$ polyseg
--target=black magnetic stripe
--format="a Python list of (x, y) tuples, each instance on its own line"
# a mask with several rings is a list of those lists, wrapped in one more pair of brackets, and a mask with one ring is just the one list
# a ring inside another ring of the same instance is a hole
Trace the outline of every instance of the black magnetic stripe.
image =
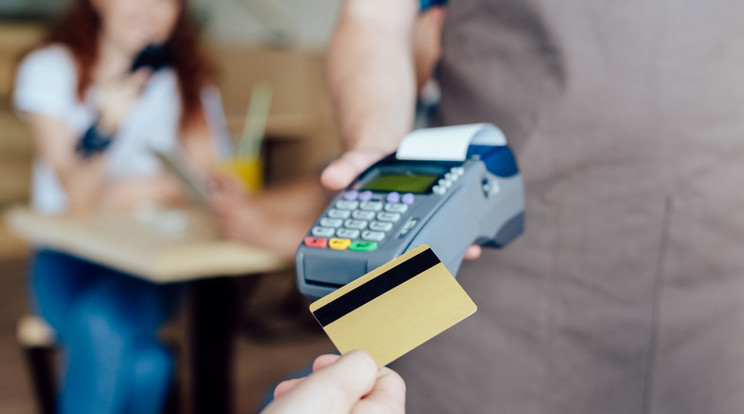
[(318, 309), (312, 314), (323, 327), (331, 323), (409, 280), (441, 262), (431, 249), (426, 250), (379, 275), (373, 279)]

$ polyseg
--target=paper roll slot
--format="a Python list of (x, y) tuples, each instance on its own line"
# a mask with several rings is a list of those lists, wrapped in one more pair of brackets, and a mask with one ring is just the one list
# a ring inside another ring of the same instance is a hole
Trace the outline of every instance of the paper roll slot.
[(396, 158), (400, 160), (458, 161), (466, 161), (469, 145), (494, 146), (507, 146), (506, 138), (501, 130), (490, 123), (471, 124), (424, 129), (413, 131), (404, 138), (396, 152)]

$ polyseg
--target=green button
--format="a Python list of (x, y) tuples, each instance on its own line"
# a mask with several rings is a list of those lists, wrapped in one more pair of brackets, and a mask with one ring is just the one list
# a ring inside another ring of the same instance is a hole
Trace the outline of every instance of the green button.
[(358, 241), (353, 241), (349, 247), (349, 250), (354, 251), (372, 251), (377, 249), (378, 247), (378, 243), (376, 242)]

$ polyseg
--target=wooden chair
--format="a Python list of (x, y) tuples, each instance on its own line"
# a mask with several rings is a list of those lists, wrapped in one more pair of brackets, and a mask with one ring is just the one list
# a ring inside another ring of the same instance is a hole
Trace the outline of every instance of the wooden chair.
[[(18, 320), (17, 331), (17, 339), (24, 355), (31, 378), (33, 396), (37, 404), (39, 414), (54, 414), (56, 405), (57, 381), (57, 365), (55, 359), (58, 348), (54, 330), (40, 317), (33, 315), (25, 315)], [(180, 382), (177, 374), (164, 409), (164, 414), (177, 414), (181, 412), (180, 401)], [(178, 341), (170, 338), (164, 342), (172, 351), (178, 367), (179, 353)]]
[(38, 411), (43, 414), (54, 414), (56, 398), (56, 372), (54, 360), (55, 354), (57, 348), (54, 331), (42, 318), (32, 315), (26, 315), (20, 318), (17, 327), (17, 338), (26, 362), (31, 378), (33, 395), (37, 404)]

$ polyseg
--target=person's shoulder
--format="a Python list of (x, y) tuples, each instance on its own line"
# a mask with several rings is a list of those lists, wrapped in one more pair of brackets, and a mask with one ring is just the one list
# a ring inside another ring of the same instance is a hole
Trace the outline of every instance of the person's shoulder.
[(16, 75), (14, 90), (14, 102), (17, 108), (24, 112), (35, 112), (58, 117), (66, 116), (68, 110), (76, 101), (77, 70), (71, 52), (66, 47), (59, 45), (50, 45), (35, 50), (26, 55), (21, 62)]
[(61, 66), (70, 67), (74, 67), (75, 63), (72, 56), (72, 52), (66, 46), (58, 44), (50, 44), (33, 50), (23, 58), (21, 65), (30, 65), (37, 66), (52, 65), (51, 67), (47, 67), (47, 69), (56, 68)]
[(26, 68), (30, 70), (38, 67), (51, 71), (75, 69), (75, 64), (71, 52), (66, 46), (57, 44), (51, 44), (34, 50), (27, 54), (22, 61), (21, 68)]

